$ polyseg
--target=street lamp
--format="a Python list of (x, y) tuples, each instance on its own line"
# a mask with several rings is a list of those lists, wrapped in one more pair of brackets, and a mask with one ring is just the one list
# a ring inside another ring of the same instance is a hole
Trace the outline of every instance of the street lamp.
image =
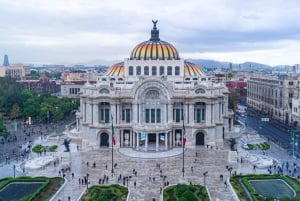
[(206, 186), (206, 177), (208, 173), (208, 171), (207, 171), (203, 173), (204, 179), (204, 186)]
[(14, 163), (13, 168), (13, 173), (15, 179), (15, 174), (16, 166)]
[(89, 179), (89, 174), (87, 172), (86, 177), (86, 182), (87, 188), (88, 190), (88, 184), (89, 182), (88, 177)]

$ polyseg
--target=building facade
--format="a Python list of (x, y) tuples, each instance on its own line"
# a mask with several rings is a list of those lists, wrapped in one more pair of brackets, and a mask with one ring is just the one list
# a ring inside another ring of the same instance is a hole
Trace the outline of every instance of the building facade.
[(252, 76), (247, 82), (247, 104), (251, 107), (262, 113), (270, 116), (287, 123), (292, 123), (292, 101), (293, 97), (297, 94), (297, 87), (298, 79), (296, 76), (282, 75), (272, 75), (260, 74), (256, 73), (258, 74)]
[(221, 148), (225, 139), (231, 138), (230, 134), (233, 133), (233, 112), (228, 110), (228, 91), (223, 83), (214, 84), (200, 67), (181, 58), (176, 48), (170, 43), (160, 40), (158, 31), (155, 20), (150, 39), (139, 44), (133, 49), (129, 58), (110, 67), (104, 76), (100, 76), (96, 84), (88, 83), (84, 85), (80, 99), (80, 113), (78, 117), (79, 125), (78, 129), (84, 144), (95, 147), (110, 147), (115, 139), (117, 147), (128, 147), (140, 151), (165, 151), (182, 145), (186, 140), (186, 146), (191, 147), (208, 145)]
[(54, 81), (49, 79), (47, 76), (43, 75), (37, 80), (17, 80), (17, 82), (21, 84), (23, 89), (25, 89), (39, 94), (44, 93), (59, 93), (60, 91), (60, 85), (58, 84)]
[(20, 64), (20, 65), (2, 66), (0, 66), (0, 77), (9, 77), (19, 79), (23, 79), (28, 75), (30, 75), (30, 68), (28, 66), (24, 66)]

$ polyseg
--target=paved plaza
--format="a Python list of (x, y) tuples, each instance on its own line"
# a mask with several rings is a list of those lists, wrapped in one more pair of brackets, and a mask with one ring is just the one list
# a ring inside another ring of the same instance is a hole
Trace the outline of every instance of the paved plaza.
[[(65, 173), (66, 184), (62, 190), (55, 196), (54, 201), (61, 200), (68, 200), (69, 195), (72, 200), (78, 200), (80, 196), (86, 189), (86, 185), (79, 184), (79, 179), (83, 179), (89, 173), (89, 186), (94, 185), (98, 185), (100, 177), (102, 182), (105, 174), (109, 179), (100, 185), (115, 183), (122, 185), (128, 186), (130, 193), (130, 200), (135, 201), (152, 201), (154, 197), (156, 201), (161, 200), (160, 188), (164, 186), (164, 181), (171, 185), (183, 182), (204, 185), (204, 181), (208, 189), (213, 201), (231, 201), (235, 200), (234, 196), (230, 188), (225, 186), (224, 181), (228, 178), (230, 173), (225, 166), (232, 167), (231, 174), (262, 173), (268, 173), (266, 169), (253, 169), (253, 165), (246, 159), (253, 155), (263, 155), (262, 151), (247, 151), (241, 148), (243, 143), (240, 139), (237, 146), (238, 150), (238, 155), (234, 161), (229, 159), (229, 145), (226, 145), (227, 148), (217, 150), (209, 147), (187, 148), (185, 152), (185, 173), (183, 178), (182, 168), (183, 160), (182, 148), (175, 149), (157, 154), (153, 153), (134, 152), (131, 148), (118, 148), (114, 149), (114, 162), (116, 166), (114, 170), (114, 177), (111, 173), (112, 165), (111, 161), (112, 155), (111, 148), (106, 148), (95, 150), (84, 150), (78, 149), (74, 141), (71, 145), (71, 170)], [(55, 165), (52, 163), (47, 166), (36, 170), (25, 170), (25, 175), (36, 176), (62, 176), (61, 169), (61, 163)], [(278, 160), (280, 163), (288, 161), (292, 164), (293, 162), (297, 163), (297, 161), (291, 157), (283, 150), (271, 142), (271, 149), (264, 154)], [(57, 156), (59, 160), (64, 152), (63, 139), (67, 136), (62, 136), (51, 142), (59, 145), (59, 152), (51, 155)], [(9, 164), (2, 165), (1, 172), (5, 171), (7, 177), (12, 175), (14, 161)], [(128, 183), (117, 179), (120, 175), (123, 177), (129, 176)], [(34, 153), (31, 153), (30, 158), (41, 157)], [(206, 179), (202, 174), (207, 171)], [(219, 175), (223, 175), (223, 180), (222, 182)], [(17, 175), (22, 175), (22, 172), (17, 172)], [(242, 163), (240, 161), (241, 157), (244, 159)], [(50, 143), (45, 140), (42, 143)], [(136, 186), (133, 185), (136, 181)], [(72, 176), (73, 172), (74, 178)]]

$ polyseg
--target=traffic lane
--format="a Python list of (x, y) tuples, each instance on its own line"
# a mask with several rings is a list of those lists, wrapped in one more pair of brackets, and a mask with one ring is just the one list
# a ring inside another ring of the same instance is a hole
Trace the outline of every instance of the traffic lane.
[(288, 133), (278, 129), (275, 127), (269, 124), (260, 125), (260, 121), (258, 118), (252, 117), (248, 117), (247, 120), (247, 126), (250, 127), (258, 132), (258, 133), (270, 138), (271, 140), (275, 142), (281, 146), (286, 149), (289, 149), (290, 147), (290, 141)]

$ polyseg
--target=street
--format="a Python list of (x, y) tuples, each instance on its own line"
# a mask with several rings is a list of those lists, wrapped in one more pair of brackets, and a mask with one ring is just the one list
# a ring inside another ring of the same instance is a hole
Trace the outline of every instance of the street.
[[(243, 117), (239, 115), (236, 116), (237, 120), (238, 120), (244, 123), (248, 129), (252, 129), (256, 131), (261, 135), (265, 136), (268, 139), (272, 141), (291, 153), (293, 148), (291, 141), (291, 136), (290, 129), (292, 128), (282, 122), (276, 120), (269, 117), (269, 122), (267, 121), (261, 121), (261, 118), (266, 117), (268, 116), (261, 115), (254, 111), (250, 109), (248, 109), (248, 115)], [(299, 153), (298, 139), (299, 141), (298, 135), (295, 135), (295, 140), (294, 149), (295, 153)]]

